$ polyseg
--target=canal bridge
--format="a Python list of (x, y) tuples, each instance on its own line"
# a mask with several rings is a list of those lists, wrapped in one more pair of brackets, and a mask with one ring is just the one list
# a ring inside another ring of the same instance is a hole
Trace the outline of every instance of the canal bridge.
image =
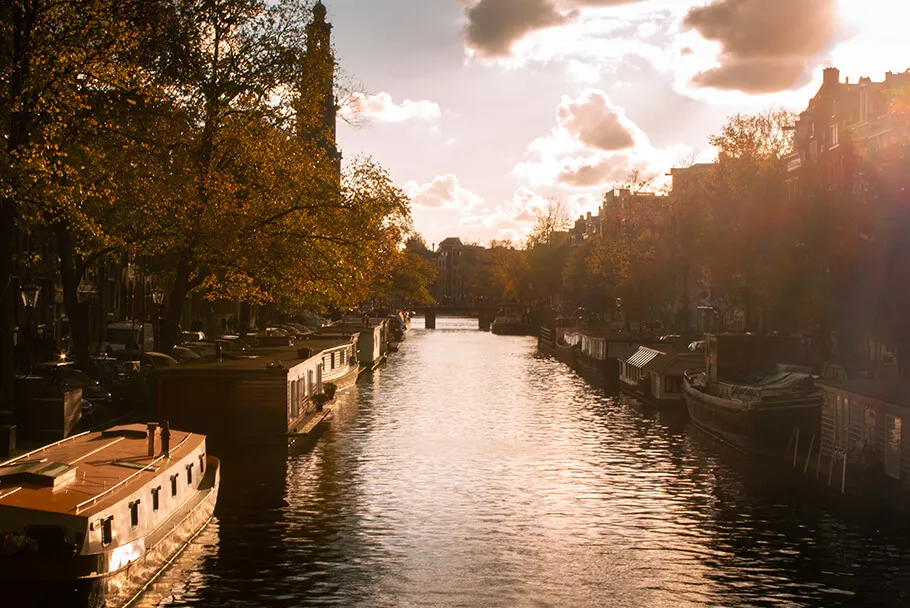
[(489, 330), (497, 312), (503, 305), (499, 304), (467, 304), (450, 304), (430, 306), (414, 307), (413, 311), (425, 317), (425, 325), (427, 329), (436, 329), (436, 316), (460, 316), (477, 317), (479, 330)]

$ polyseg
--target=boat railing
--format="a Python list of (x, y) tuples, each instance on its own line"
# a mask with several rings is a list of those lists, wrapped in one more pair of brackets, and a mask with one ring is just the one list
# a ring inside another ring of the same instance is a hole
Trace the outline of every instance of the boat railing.
[[(163, 455), (154, 459), (145, 466), (99, 494), (89, 499), (78, 504), (74, 507), (74, 511), (77, 513), (84, 507), (90, 506), (102, 498), (128, 482), (139, 475), (155, 466), (160, 461), (169, 457)], [(176, 445), (169, 449), (175, 451), (185, 443), (193, 436), (191, 432), (181, 441)]]

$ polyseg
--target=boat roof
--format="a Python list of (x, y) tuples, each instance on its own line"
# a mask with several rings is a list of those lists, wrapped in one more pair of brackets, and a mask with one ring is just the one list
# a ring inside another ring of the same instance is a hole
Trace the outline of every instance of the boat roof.
[[(351, 345), (351, 340), (329, 337), (325, 339), (307, 340), (298, 340), (295, 346), (268, 347), (247, 351), (250, 356), (239, 358), (225, 358), (221, 361), (206, 359), (201, 361), (191, 359), (179, 365), (156, 370), (156, 375), (168, 376), (181, 375), (197, 375), (201, 372), (208, 374), (233, 374), (237, 372), (270, 374), (290, 369), (312, 358), (320, 357), (323, 351), (337, 347)], [(302, 357), (300, 350), (306, 346), (311, 347), (313, 351), (312, 357)]]
[(113, 427), (104, 431), (79, 434), (9, 460), (0, 464), (0, 508), (9, 507), (87, 517), (116, 503), (131, 495), (144, 485), (200, 446), (205, 441), (205, 436), (171, 429), (170, 459), (160, 458), (160, 434), (156, 442), (156, 456), (147, 456), (148, 442), (147, 426), (143, 424), (132, 424)]
[(898, 379), (863, 378), (853, 378), (844, 380), (822, 379), (815, 381), (821, 386), (848, 392), (861, 397), (866, 397), (898, 406), (910, 408), (910, 381)]

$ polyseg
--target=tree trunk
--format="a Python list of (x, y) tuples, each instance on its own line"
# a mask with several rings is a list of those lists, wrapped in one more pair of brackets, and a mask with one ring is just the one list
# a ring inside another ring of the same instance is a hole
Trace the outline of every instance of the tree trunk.
[(165, 301), (165, 314), (159, 328), (159, 343), (156, 347), (163, 353), (170, 354), (177, 343), (183, 306), (184, 301), (194, 287), (190, 280), (190, 267), (188, 262), (184, 260), (178, 264), (174, 285), (169, 296)]
[(83, 277), (85, 269), (81, 261), (76, 254), (72, 235), (64, 224), (59, 223), (55, 225), (55, 233), (58, 243), (58, 255), (65, 309), (70, 323), (71, 343), (71, 355), (78, 367), (90, 375), (94, 376), (96, 372), (94, 362), (90, 353), (90, 335), (88, 305), (78, 300), (78, 287)]

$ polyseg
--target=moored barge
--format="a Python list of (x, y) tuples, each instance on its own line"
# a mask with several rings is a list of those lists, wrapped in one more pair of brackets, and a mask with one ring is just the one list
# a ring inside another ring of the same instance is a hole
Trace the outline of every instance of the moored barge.
[[(795, 437), (818, 437), (821, 415), (822, 393), (807, 370), (789, 365), (801, 363), (798, 340), (746, 334), (720, 334), (706, 336), (705, 368), (688, 370), (684, 375), (683, 390), (690, 418), (702, 430), (746, 453), (780, 459), (786, 457)], [(772, 366), (771, 361), (783, 362)]]

